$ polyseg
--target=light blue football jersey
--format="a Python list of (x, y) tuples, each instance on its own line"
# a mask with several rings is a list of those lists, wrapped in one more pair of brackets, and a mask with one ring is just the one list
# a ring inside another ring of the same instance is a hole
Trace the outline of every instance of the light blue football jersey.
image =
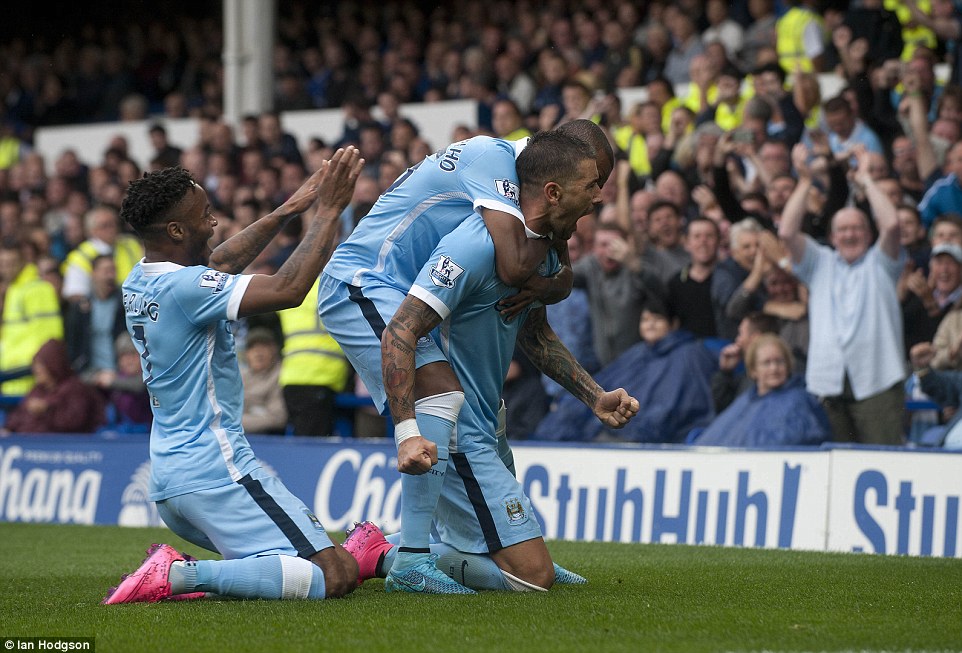
[(243, 388), (229, 321), (236, 319), (241, 301), (251, 278), (247, 275), (231, 275), (200, 266), (185, 267), (169, 262), (147, 263), (140, 261), (123, 283), (123, 296), (128, 330), (141, 357), (141, 365), (154, 416), (150, 439), (151, 470), (150, 499), (156, 501), (193, 491), (219, 487), (238, 480), (259, 466), (242, 429)]
[[(505, 322), (496, 307), (502, 298), (515, 294), (517, 290), (502, 283), (496, 273), (493, 242), (482, 220), (467, 220), (442, 239), (423, 267), (409, 293), (431, 306), (444, 320), (431, 334), (438, 343), (465, 390), (465, 402), (459, 415), (457, 447), (451, 451), (466, 451), (483, 446), (495, 446), (497, 418), (503, 384), (514, 350), (518, 332), (529, 311), (537, 305), (531, 305), (511, 322)], [(537, 272), (543, 276), (555, 275), (561, 267), (556, 252), (551, 248)]]
[(452, 145), (429, 156), (400, 176), (378, 200), (366, 217), (361, 220), (349, 238), (338, 246), (325, 268), (326, 273), (342, 282), (361, 287), (372, 281), (389, 284), (406, 292), (441, 238), (470, 216), (478, 216), (483, 208), (506, 212), (525, 222), (519, 207), (519, 185), (514, 161), (528, 140), (512, 141), (478, 136)]

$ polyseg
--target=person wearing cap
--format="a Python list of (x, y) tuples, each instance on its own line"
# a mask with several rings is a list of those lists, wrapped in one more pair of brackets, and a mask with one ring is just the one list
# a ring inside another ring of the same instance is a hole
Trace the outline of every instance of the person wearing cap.
[(257, 434), (282, 434), (287, 426), (288, 414), (279, 380), (281, 369), (280, 346), (272, 331), (264, 327), (255, 327), (248, 332), (244, 354), (246, 366), (242, 368), (241, 375), (244, 388), (244, 408), (242, 416), (242, 422), (245, 432)]
[(952, 243), (941, 243), (932, 249), (928, 265), (929, 271), (928, 277), (919, 269), (905, 275), (904, 290), (900, 287), (900, 300), (902, 311), (906, 352), (917, 343), (930, 341), (934, 338), (940, 323), (947, 314), (962, 298), (962, 247)]

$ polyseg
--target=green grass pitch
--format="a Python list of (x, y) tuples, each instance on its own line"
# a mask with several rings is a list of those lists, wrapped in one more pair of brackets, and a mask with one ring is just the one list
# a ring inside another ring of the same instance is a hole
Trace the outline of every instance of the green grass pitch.
[(168, 530), (0, 523), (0, 636), (94, 636), (97, 652), (160, 652), (329, 651), (402, 653), (406, 651), (477, 653), (484, 651), (627, 651), (962, 651), (962, 560), (664, 545), (549, 542), (555, 560), (591, 579), (588, 586), (557, 586), (546, 594), (484, 593), (477, 596), (453, 597), (385, 594), (382, 581), (369, 581), (346, 599), (327, 601), (263, 601), (209, 600), (176, 603), (103, 606), (98, 603), (123, 572), (134, 570), (151, 542), (167, 542), (202, 559), (212, 555), (176, 538)]

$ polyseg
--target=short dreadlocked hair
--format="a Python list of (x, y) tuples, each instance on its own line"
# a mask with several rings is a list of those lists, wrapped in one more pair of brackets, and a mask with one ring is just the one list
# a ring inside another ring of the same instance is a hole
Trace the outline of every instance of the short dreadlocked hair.
[(196, 184), (188, 171), (180, 167), (170, 167), (146, 174), (141, 178), (130, 182), (119, 215), (141, 236), (149, 227), (169, 220), (171, 211)]

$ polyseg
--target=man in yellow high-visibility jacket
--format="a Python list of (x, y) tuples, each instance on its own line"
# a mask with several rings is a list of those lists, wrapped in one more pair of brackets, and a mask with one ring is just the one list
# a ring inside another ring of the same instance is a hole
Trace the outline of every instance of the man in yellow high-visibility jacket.
[(294, 435), (330, 436), (333, 430), (336, 394), (344, 390), (350, 371), (349, 364), (339, 345), (329, 334), (320, 320), (317, 311), (319, 281), (315, 281), (301, 305), (278, 312), (284, 337), (280, 382)]
[[(0, 321), (0, 372), (7, 372), (24, 367), (29, 367), (37, 351), (50, 339), (63, 339), (63, 324), (59, 299), (53, 286), (48, 282), (40, 278), (36, 266), (26, 262), (18, 245), (0, 245), (0, 283), (7, 284)], [(0, 393), (14, 395), (26, 394), (34, 386), (33, 376), (26, 376), (0, 384)]]
[(802, 72), (821, 72), (826, 44), (824, 21), (819, 13), (813, 8), (811, 0), (790, 0), (791, 6), (785, 14), (776, 21), (776, 48), (780, 64), (788, 75), (798, 70)]
[(81, 243), (69, 253), (63, 265), (64, 282), (62, 292), (64, 299), (73, 300), (89, 296), (91, 289), (92, 261), (99, 255), (113, 255), (117, 273), (117, 285), (120, 286), (134, 266), (143, 256), (143, 249), (136, 237), (121, 233), (118, 213), (115, 208), (105, 205), (100, 205), (90, 210), (85, 217), (85, 227), (89, 238)]

